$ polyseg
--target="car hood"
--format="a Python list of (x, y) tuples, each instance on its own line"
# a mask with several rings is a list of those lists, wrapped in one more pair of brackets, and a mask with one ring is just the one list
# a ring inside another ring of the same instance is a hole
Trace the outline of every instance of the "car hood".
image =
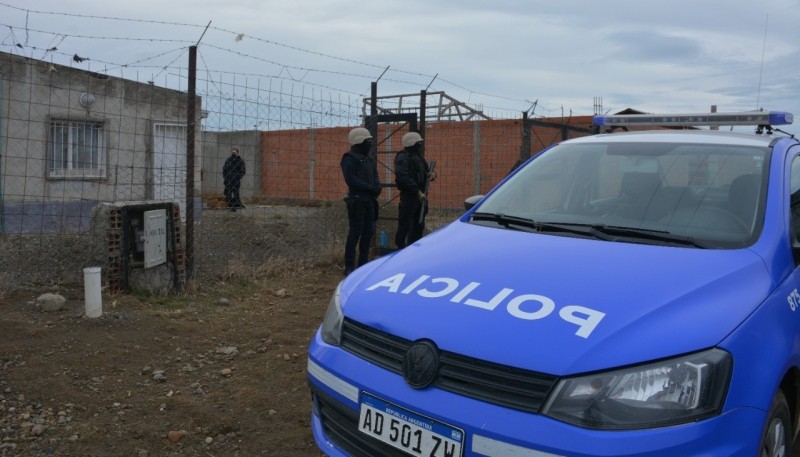
[(601, 241), (503, 230), (456, 222), (395, 254), (379, 259), (354, 272), (341, 286), (344, 316), (408, 340), (430, 339), (441, 349), (494, 362), (557, 375), (566, 375), (627, 365), (700, 350), (717, 345), (758, 307), (773, 287), (762, 258), (749, 250), (711, 250)]

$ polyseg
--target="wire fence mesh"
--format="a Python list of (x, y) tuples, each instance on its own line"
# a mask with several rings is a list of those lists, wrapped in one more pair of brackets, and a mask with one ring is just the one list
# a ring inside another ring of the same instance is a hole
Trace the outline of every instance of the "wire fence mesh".
[[(189, 110), (190, 98), (184, 88), (187, 74), (166, 73), (161, 81), (130, 79), (0, 52), (0, 288), (80, 282), (82, 267), (103, 266), (105, 283), (117, 288), (146, 287), (160, 291), (183, 287), (187, 280), (210, 281), (256, 272), (273, 259), (341, 264), (347, 224), (343, 199), (346, 192), (339, 161), (348, 148), (347, 133), (353, 127), (365, 124), (363, 97), (269, 78), (232, 73), (200, 72), (197, 77), (197, 110)], [(465, 197), (487, 192), (509, 172), (518, 160), (561, 139), (588, 134), (589, 117), (548, 120), (470, 118), (437, 120), (434, 113), (424, 125), (426, 158), (437, 161), (438, 179), (431, 185), (428, 231), (441, 227), (461, 214)], [(400, 137), (412, 127), (406, 122), (390, 122), (377, 125), (377, 157), (383, 188), (375, 253), (392, 248), (397, 202), (392, 168), (395, 153), (401, 149)], [(247, 164), (241, 187), (242, 208), (230, 212), (225, 200), (222, 167), (234, 147)], [(187, 129), (189, 112), (196, 112), (195, 129)], [(147, 257), (152, 250), (165, 261), (153, 264)], [(194, 153), (187, 161), (187, 145), (192, 144)]]

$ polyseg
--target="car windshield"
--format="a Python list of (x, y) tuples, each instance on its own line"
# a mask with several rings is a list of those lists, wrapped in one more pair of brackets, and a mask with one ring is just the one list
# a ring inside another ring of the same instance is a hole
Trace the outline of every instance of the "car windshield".
[(764, 147), (710, 144), (631, 142), (610, 141), (559, 145), (542, 153), (481, 202), (471, 218), (472, 223), (517, 230), (618, 241), (709, 248), (733, 248), (747, 246), (757, 238), (761, 225), (769, 148)]

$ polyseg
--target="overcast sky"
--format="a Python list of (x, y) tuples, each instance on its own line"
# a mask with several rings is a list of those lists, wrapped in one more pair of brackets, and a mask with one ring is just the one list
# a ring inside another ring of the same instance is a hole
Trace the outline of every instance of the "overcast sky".
[[(670, 2), (597, 0), (534, 1), (530, 0), (409, 0), (401, 1), (301, 0), (141, 0), (134, 2), (86, 0), (0, 0), (0, 50), (97, 71), (135, 71), (137, 79), (160, 81), (165, 72), (187, 66), (186, 47), (199, 42), (200, 66), (208, 70), (277, 77), (358, 99), (369, 94), (370, 83), (380, 77), (379, 96), (441, 90), (496, 117), (514, 117), (531, 108), (534, 116), (593, 115), (595, 98), (601, 98), (603, 112), (615, 112), (629, 107), (647, 112), (707, 112), (715, 104), (721, 112), (759, 109), (789, 111), (800, 117), (800, 0), (674, 0)], [(800, 134), (800, 119), (786, 130)], [(75, 54), (87, 59), (79, 63), (70, 60)]]

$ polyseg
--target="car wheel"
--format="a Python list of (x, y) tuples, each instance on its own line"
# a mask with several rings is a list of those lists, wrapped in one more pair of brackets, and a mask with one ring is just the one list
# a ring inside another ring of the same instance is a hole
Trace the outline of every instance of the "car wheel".
[(762, 435), (760, 457), (783, 457), (789, 454), (791, 446), (791, 418), (787, 401), (782, 391), (778, 391), (773, 399), (772, 404), (765, 428)]

